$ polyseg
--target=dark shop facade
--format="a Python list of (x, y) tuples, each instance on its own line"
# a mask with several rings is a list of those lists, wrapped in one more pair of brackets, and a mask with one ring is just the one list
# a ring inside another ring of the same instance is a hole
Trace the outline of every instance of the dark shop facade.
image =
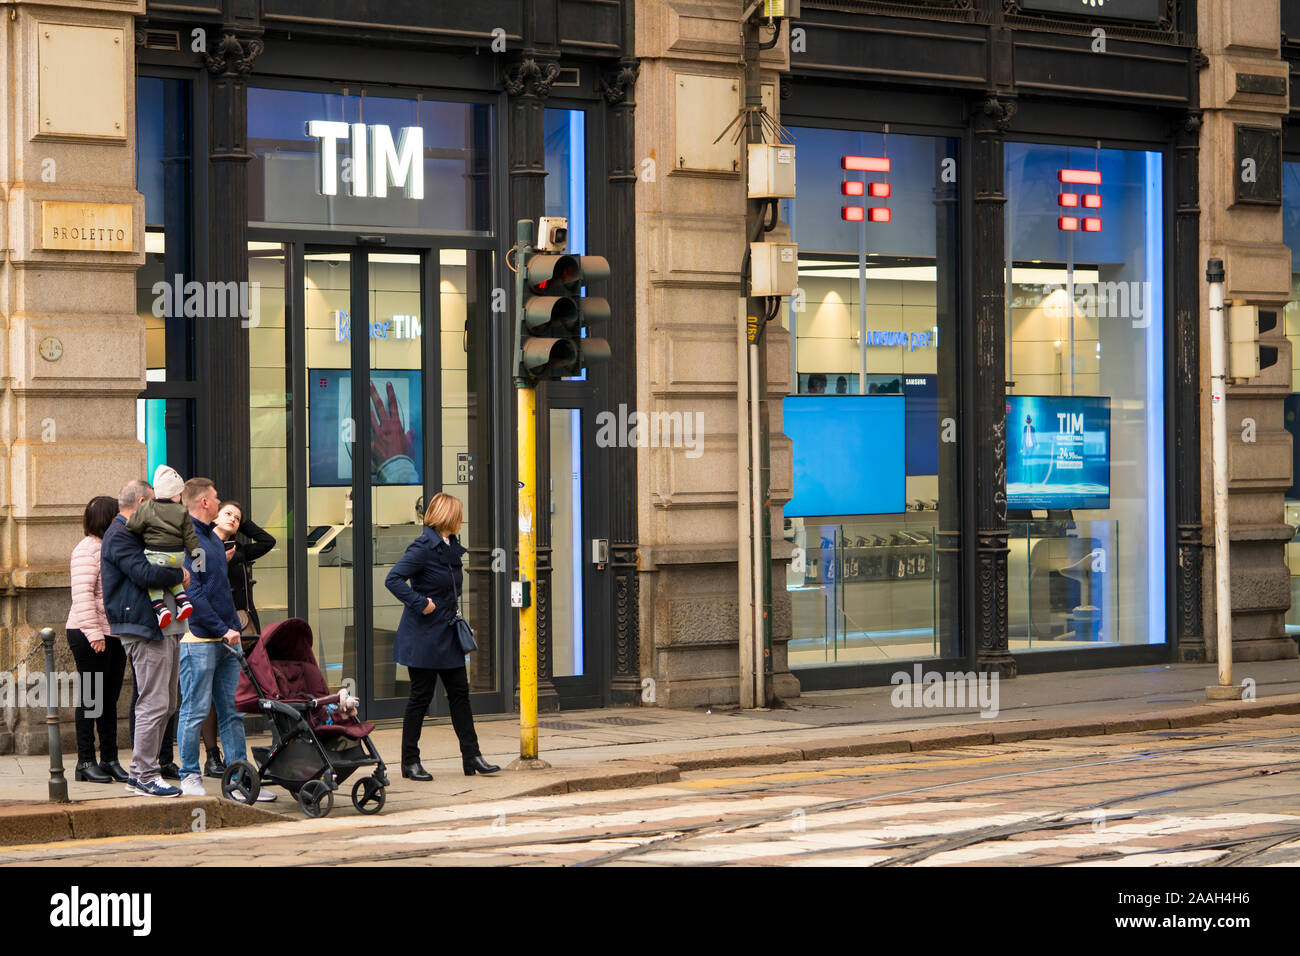
[[(264, 625), (295, 615), (310, 621), (319, 663), (332, 687), (351, 679), (371, 718), (397, 716), (409, 691), (408, 677), (390, 656), (402, 605), (384, 587), (385, 575), (420, 531), (425, 501), (441, 490), (462, 499), (468, 563), (464, 599), (481, 648), (469, 665), (476, 712), (512, 710), (517, 676), (508, 580), (514, 546), (514, 396), (510, 364), (514, 286), (507, 262), (516, 219), (564, 215), (570, 222), (569, 251), (605, 255), (615, 277), (598, 289), (628, 321), (597, 332), (610, 340), (616, 358), (579, 379), (552, 383), (540, 395), (539, 512), (556, 515), (539, 529), (543, 709), (635, 701), (639, 696), (634, 615), (616, 613), (634, 587), (632, 451), (598, 448), (578, 423), (619, 400), (610, 383), (630, 382), (632, 256), (630, 151), (632, 131), (631, 5), (593, 0), (455, 5), (394, 2), (272, 0), (220, 4), (150, 3), (136, 27), (138, 188), (144, 195), (147, 234), (136, 294), (147, 328), (148, 383), (138, 405), (138, 429), (151, 471), (164, 460), (187, 475), (206, 474), (278, 543), (256, 566), (256, 599)], [(187, 294), (189, 283), (236, 283), (242, 297), (236, 319), (204, 313), (205, 296)], [(593, 537), (614, 543), (604, 564), (590, 561)]]

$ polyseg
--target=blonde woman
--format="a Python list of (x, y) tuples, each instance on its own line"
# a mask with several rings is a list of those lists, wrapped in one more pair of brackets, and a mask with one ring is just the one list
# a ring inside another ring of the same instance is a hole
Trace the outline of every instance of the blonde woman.
[(421, 730), (439, 678), (443, 681), (466, 775), (496, 773), (500, 768), (483, 760), (474, 730), (464, 653), (460, 647), (454, 622), (457, 612), (457, 598), (462, 589), (462, 557), (466, 552), (457, 537), (463, 521), (462, 505), (457, 498), (440, 492), (431, 499), (424, 515), (425, 528), (387, 575), (385, 585), (405, 606), (394, 643), (394, 661), (409, 670), (411, 691), (404, 717), (401, 760), (403, 778), (429, 782), (433, 778), (421, 765), (418, 744)]

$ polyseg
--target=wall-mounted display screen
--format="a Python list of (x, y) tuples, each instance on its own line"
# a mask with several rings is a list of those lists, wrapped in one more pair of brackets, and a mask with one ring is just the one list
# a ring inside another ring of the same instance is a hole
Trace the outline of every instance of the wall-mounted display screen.
[[(370, 456), (371, 482), (376, 485), (418, 485), (423, 483), (423, 440), (421, 373), (418, 369), (371, 370), (368, 414), (370, 418)], [(346, 486), (352, 484), (352, 465), (357, 429), (352, 410), (351, 372), (343, 369), (313, 369), (308, 371), (309, 401), (310, 483), (314, 486)]]
[(787, 397), (783, 401), (783, 429), (793, 442), (793, 498), (784, 508), (785, 517), (896, 514), (905, 512), (905, 399), (901, 396), (808, 395)]
[(909, 374), (903, 377), (903, 389), (906, 405), (906, 475), (938, 475), (938, 451), (939, 429), (938, 402), (938, 376), (931, 374)]
[(1082, 396), (1038, 396), (1010, 395), (1007, 399), (1007, 508), (1012, 509), (1104, 509), (1110, 507), (1110, 397)]

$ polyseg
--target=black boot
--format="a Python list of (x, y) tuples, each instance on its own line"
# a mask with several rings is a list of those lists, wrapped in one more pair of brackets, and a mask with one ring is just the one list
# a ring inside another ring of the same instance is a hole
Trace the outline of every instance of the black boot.
[(427, 782), (434, 779), (422, 766), (419, 760), (402, 765), (402, 777), (422, 782)]
[(74, 778), (77, 781), (105, 784), (114, 782), (112, 777), (98, 766), (93, 760), (79, 763), (76, 768)]
[(114, 780), (120, 783), (126, 783), (129, 779), (129, 775), (117, 759), (110, 761), (102, 761), (99, 765), (99, 769), (110, 776)]
[(472, 776), (476, 773), (483, 774), (490, 774), (498, 772), (501, 767), (487, 763), (481, 755), (477, 755), (471, 758), (463, 758), (463, 765), (465, 776)]
[(215, 746), (212, 750), (208, 751), (204, 769), (204, 775), (208, 777), (219, 779), (223, 777), (226, 767), (219, 748)]

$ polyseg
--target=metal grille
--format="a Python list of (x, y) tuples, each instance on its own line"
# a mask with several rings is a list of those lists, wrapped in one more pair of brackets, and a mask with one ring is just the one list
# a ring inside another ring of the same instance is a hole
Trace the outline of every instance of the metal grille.
[(539, 726), (541, 729), (554, 730), (581, 730), (592, 729), (589, 725), (579, 723), (563, 721), (539, 721)]

